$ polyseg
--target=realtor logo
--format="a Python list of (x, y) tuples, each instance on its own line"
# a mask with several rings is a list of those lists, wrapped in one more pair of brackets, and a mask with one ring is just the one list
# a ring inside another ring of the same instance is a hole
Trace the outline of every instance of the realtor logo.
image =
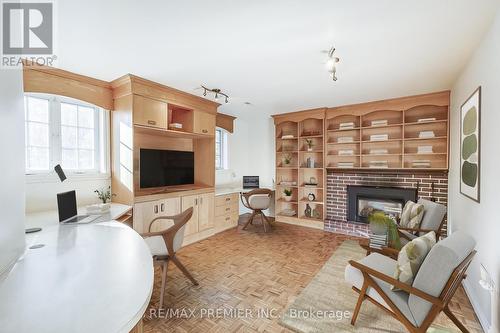
[(2, 18), (3, 24), (2, 28), (3, 52), (4, 55), (29, 55), (52, 54), (53, 50), (53, 2), (33, 3), (16, 3), (6, 2), (2, 4)]

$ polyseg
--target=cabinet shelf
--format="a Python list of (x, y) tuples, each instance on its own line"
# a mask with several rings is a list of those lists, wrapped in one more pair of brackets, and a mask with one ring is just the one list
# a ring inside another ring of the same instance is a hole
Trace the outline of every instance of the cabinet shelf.
[(161, 135), (169, 137), (178, 138), (194, 139), (205, 138), (212, 138), (215, 136), (212, 134), (201, 134), (181, 131), (150, 127), (141, 125), (134, 124), (134, 129), (139, 133), (155, 135)]

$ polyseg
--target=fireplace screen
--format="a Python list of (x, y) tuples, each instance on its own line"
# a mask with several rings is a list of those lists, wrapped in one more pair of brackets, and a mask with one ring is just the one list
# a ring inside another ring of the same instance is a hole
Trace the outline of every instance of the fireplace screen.
[(395, 220), (399, 220), (400, 215), (402, 211), (403, 203), (390, 200), (384, 200), (369, 198), (358, 197), (358, 205), (357, 203), (358, 210), (357, 215), (363, 219), (363, 220), (369, 217), (373, 213), (377, 211), (381, 211)]

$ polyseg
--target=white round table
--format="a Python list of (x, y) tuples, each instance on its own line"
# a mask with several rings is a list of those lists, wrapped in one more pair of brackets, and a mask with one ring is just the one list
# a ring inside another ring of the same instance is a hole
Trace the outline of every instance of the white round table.
[(120, 223), (112, 221), (92, 224), (70, 225), (52, 225), (44, 228), (42, 232), (30, 236), (30, 244), (45, 244), (40, 248), (27, 250), (10, 272), (0, 278), (0, 331), (4, 333), (68, 333), (89, 332), (98, 333), (129, 332), (141, 319), (149, 303), (153, 286), (153, 265), (150, 252), (142, 238), (134, 230)]

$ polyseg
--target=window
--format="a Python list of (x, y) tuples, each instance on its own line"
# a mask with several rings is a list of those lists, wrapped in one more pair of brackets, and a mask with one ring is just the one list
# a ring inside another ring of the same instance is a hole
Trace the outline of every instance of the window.
[(55, 165), (60, 164), (65, 171), (70, 174), (75, 173), (81, 174), (88, 173), (105, 173), (107, 169), (107, 144), (108, 140), (106, 131), (107, 115), (101, 108), (79, 101), (59, 96), (31, 94), (25, 96), (26, 174), (50, 173)]
[(217, 127), (215, 135), (215, 165), (216, 169), (228, 169), (227, 149), (227, 145), (228, 137), (227, 132), (222, 129), (218, 128)]

